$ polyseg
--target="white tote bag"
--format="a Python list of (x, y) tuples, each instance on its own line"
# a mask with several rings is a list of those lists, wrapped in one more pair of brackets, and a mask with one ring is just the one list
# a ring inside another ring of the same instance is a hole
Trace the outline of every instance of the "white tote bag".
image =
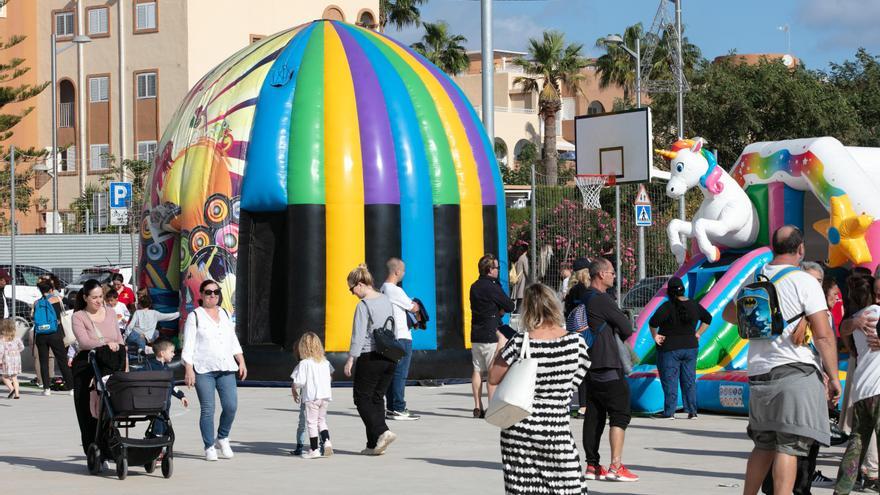
[(524, 331), (522, 346), (519, 359), (510, 366), (502, 381), (497, 387), (485, 415), (486, 421), (503, 429), (508, 428), (530, 416), (533, 410), (533, 406), (538, 366), (538, 360), (530, 357), (529, 333)]
[(64, 335), (63, 340), (64, 346), (70, 346), (76, 339), (72, 327), (72, 320), (73, 310), (67, 310), (61, 313), (61, 325), (63, 329)]

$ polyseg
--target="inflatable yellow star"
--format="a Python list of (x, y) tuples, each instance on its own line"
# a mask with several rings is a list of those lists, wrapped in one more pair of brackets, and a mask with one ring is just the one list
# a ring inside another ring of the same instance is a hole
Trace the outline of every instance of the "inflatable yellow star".
[(832, 267), (838, 267), (849, 261), (855, 264), (867, 263), (872, 261), (872, 257), (864, 236), (874, 219), (868, 215), (855, 213), (848, 195), (844, 194), (830, 198), (830, 220), (822, 220), (815, 223), (813, 228), (828, 239), (829, 244), (828, 265)]

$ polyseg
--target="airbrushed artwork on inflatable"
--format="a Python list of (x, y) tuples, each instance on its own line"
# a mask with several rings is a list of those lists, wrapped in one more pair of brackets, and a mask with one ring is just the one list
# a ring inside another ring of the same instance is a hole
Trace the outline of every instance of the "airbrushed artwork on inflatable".
[(197, 305), (199, 284), (208, 277), (221, 283), (224, 306), (236, 320), (242, 342), (251, 345), (270, 344), (287, 348), (306, 330), (318, 332), (330, 352), (347, 352), (356, 298), (350, 294), (344, 278), (357, 264), (366, 262), (381, 286), (388, 257), (401, 257), (407, 265), (403, 286), (409, 295), (420, 298), (432, 317), (427, 330), (414, 333), (414, 350), (462, 351), (470, 346), (469, 286), (477, 277), (477, 261), (485, 252), (499, 254), (502, 278), (506, 278), (506, 224), (503, 189), (492, 147), (473, 108), (450, 78), (409, 48), (373, 31), (334, 21), (316, 21), (269, 37), (236, 53), (200, 80), (186, 97), (164, 133), (154, 165), (147, 216), (141, 231), (141, 280), (159, 302), (189, 312)]

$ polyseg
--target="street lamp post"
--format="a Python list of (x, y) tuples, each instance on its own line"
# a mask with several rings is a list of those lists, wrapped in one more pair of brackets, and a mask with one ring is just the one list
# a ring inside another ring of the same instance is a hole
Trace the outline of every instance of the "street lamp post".
[[(92, 39), (85, 35), (77, 35), (71, 40), (72, 44), (60, 50), (57, 49), (57, 38), (55, 32), (50, 37), (51, 84), (52, 88), (52, 107), (51, 111), (52, 129), (52, 204), (53, 208), (52, 229), (52, 233), (57, 233), (58, 221), (58, 167), (57, 122), (58, 88), (57, 87), (57, 55), (70, 47), (90, 42)], [(80, 110), (84, 107), (81, 105)]]

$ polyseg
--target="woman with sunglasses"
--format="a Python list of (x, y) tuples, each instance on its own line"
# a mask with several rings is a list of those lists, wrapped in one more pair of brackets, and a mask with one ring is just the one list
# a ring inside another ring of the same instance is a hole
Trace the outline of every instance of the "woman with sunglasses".
[[(189, 387), (195, 385), (200, 405), (200, 419), (199, 424), (207, 461), (217, 461), (217, 448), (228, 460), (234, 456), (228, 439), (237, 408), (236, 371), (240, 380), (246, 380), (247, 372), (242, 350), (235, 331), (235, 327), (226, 310), (220, 307), (223, 298), (219, 284), (212, 280), (205, 280), (200, 286), (199, 306), (186, 318), (182, 358), (185, 368), (185, 384)], [(219, 395), (222, 410), (215, 439), (214, 425), (215, 393)]]
[(361, 264), (349, 273), (347, 280), (350, 292), (361, 300), (355, 310), (349, 356), (344, 368), (344, 376), (351, 377), (354, 370), (353, 396), (357, 411), (365, 426), (367, 437), (366, 448), (360, 452), (365, 455), (382, 455), (397, 436), (386, 425), (384, 398), (393, 378), (396, 363), (373, 351), (374, 347), (372, 335), (373, 329), (381, 327), (389, 317), (393, 318), (393, 309), (390, 300), (383, 294), (374, 289), (372, 276), (365, 265)]

